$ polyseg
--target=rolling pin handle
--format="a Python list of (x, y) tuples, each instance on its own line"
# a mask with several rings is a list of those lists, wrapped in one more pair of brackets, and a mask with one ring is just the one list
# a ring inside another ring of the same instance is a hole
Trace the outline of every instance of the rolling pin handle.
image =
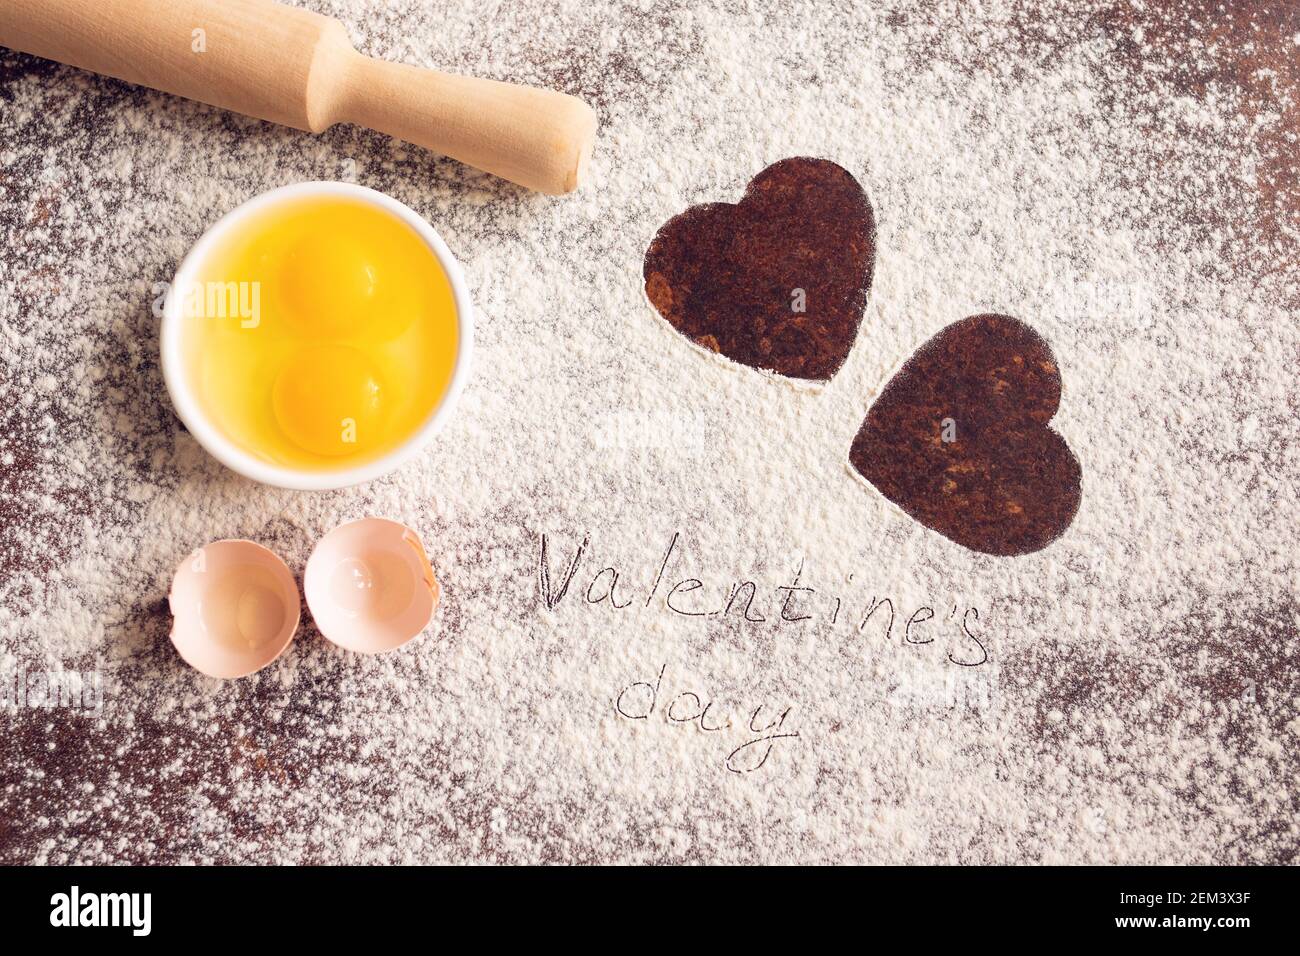
[(443, 154), (535, 190), (551, 194), (567, 193), (578, 187), (586, 174), (598, 124), (594, 111), (583, 101), (560, 92), (453, 74), (370, 58), (354, 51), (338, 74), (333, 110), (335, 119), (369, 127)]

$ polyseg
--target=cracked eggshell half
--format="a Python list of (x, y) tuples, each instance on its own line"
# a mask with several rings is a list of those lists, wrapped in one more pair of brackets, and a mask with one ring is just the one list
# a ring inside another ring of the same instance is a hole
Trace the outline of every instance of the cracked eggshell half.
[(400, 522), (379, 518), (366, 518), (341, 525), (321, 539), (308, 560), (304, 576), (304, 588), (307, 604), (322, 635), (340, 647), (359, 653), (377, 653), (396, 649), (420, 634), (430, 622), (439, 601), (440, 589), (418, 535)]
[(277, 659), (290, 644), (300, 619), (300, 602), (296, 579), (282, 559), (266, 548), (249, 540), (219, 540), (194, 551), (181, 563), (174, 576), (168, 599), (173, 619), (170, 638), (183, 660), (201, 672), (220, 679), (234, 679), (254, 673)]

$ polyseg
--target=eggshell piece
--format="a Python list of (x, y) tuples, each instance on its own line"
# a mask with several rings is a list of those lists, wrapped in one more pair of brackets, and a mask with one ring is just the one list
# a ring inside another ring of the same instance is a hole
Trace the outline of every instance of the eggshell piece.
[(397, 521), (379, 518), (366, 518), (337, 527), (320, 540), (309, 559), (303, 576), (307, 604), (322, 634), (335, 645), (360, 653), (377, 653), (396, 649), (420, 634), (431, 621), (441, 591), (417, 533)]
[(290, 644), (300, 619), (300, 603), (295, 578), (283, 560), (265, 547), (247, 540), (220, 540), (195, 551), (182, 562), (174, 576), (168, 600), (174, 620), (170, 639), (183, 659), (200, 672), (221, 679), (234, 679), (254, 673), (278, 658)]

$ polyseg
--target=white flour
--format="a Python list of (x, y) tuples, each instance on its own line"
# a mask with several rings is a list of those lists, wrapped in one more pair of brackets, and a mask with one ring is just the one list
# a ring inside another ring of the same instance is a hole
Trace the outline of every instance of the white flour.
[[(499, 78), (558, 85), (597, 104), (603, 123), (589, 188), (564, 200), (539, 197), (370, 133), (344, 127), (315, 138), (3, 53), (0, 93), (0, 671), (97, 670), (106, 680), (103, 712), (0, 711), (0, 861), (481, 861), (1288, 862), (1297, 853), (1300, 593), (1296, 557), (1300, 330), (1295, 193), (1277, 188), (1294, 156), (1295, 111), (1284, 77), (1223, 67), (1232, 51), (1192, 41), (1169, 47), (1167, 15), (1122, 2), (722, 5), (722, 10), (663, 3), (338, 3), (309, 4), (345, 19), (365, 52)], [(210, 221), (249, 197), (289, 181), (355, 177), (424, 213), (464, 264), (478, 310), (476, 370), (456, 418), (420, 461), (367, 487), (317, 495), (258, 487), (221, 468), (179, 429), (160, 381), (152, 293)], [(938, 328), (982, 310), (1025, 319), (1052, 343), (1065, 385), (1056, 427), (1083, 463), (1083, 506), (1065, 537), (1038, 554), (1008, 560), (973, 554), (914, 523), (844, 468), (851, 438), (893, 369)], [(734, 201), (765, 165), (794, 154), (833, 159), (869, 191), (879, 227), (875, 279), (857, 347), (827, 388), (805, 390), (702, 355), (658, 318), (642, 293), (641, 257), (660, 224), (695, 202)], [(166, 588), (178, 560), (204, 541), (246, 536), (275, 549), (299, 572), (316, 539), (361, 514), (390, 515), (420, 530), (445, 591), (432, 632), (395, 654), (367, 659), (335, 650), (306, 622), (286, 657), (254, 678), (222, 684), (187, 670), (167, 642)], [(738, 581), (754, 580), (762, 622), (674, 613), (664, 599), (684, 579), (672, 602), (680, 610), (720, 610)], [(564, 600), (548, 611), (539, 597), (538, 550), (545, 533), (552, 589), (586, 534), (591, 540)], [(859, 628), (868, 607), (887, 596), (897, 615), (888, 640), (883, 609)], [(674, 533), (681, 535), (650, 606), (645, 603)], [(606, 590), (617, 567), (617, 603), (585, 604)], [(798, 568), (800, 591), (781, 621), (781, 604)]]

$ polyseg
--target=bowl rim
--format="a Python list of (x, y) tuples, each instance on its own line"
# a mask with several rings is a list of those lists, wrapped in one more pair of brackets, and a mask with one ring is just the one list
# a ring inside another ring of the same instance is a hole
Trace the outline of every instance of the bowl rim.
[[(452, 415), (468, 380), (473, 348), (473, 307), (461, 266), (436, 230), (417, 212), (395, 198), (363, 185), (332, 181), (306, 181), (279, 187), (250, 198), (222, 216), (201, 235), (180, 263), (166, 292), (160, 328), (160, 363), (166, 387), (177, 416), (202, 447), (225, 466), (243, 476), (260, 483), (293, 490), (322, 491), (348, 487), (388, 475), (423, 451)], [(218, 241), (247, 218), (272, 206), (310, 196), (339, 196), (360, 200), (384, 211), (413, 229), (437, 258), (451, 286), (457, 313), (458, 346), (449, 385), (427, 419), (407, 440), (382, 457), (351, 468), (327, 471), (303, 470), (264, 462), (236, 445), (209, 420), (190, 387), (182, 355), (183, 291), (189, 287), (190, 279)]]

